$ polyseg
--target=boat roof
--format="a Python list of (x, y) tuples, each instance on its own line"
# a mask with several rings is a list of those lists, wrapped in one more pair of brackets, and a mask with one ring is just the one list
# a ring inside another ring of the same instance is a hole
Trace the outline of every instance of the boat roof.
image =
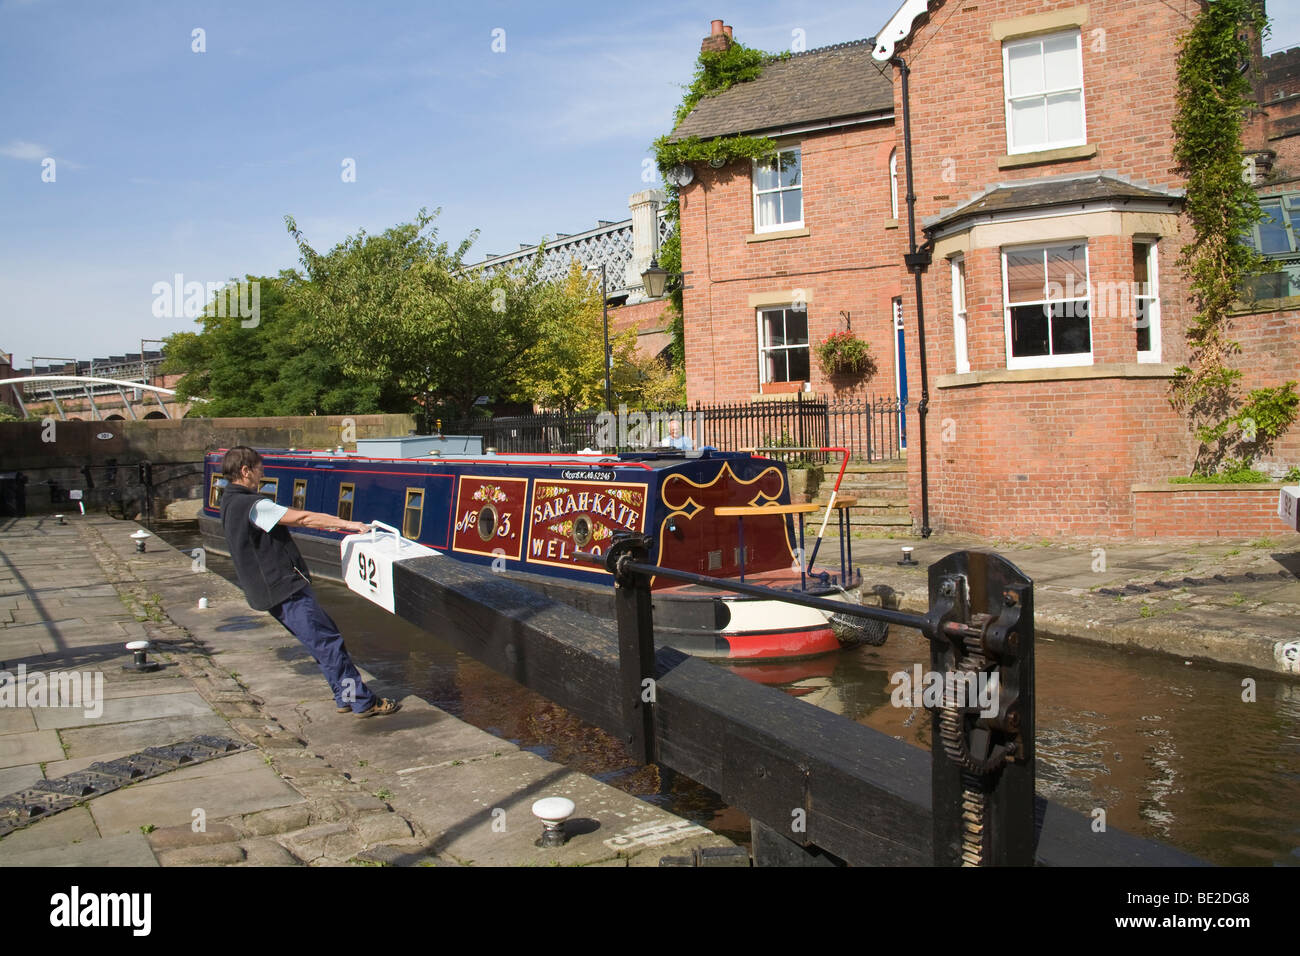
[[(404, 458), (382, 457), (355, 452), (331, 450), (258, 448), (258, 452), (265, 457), (288, 457), (318, 459), (325, 461), (371, 462), (398, 462), (507, 465), (591, 467), (629, 467), (652, 469), (675, 466), (689, 460), (732, 459), (751, 456), (750, 452), (725, 452), (710, 448), (698, 450), (678, 450), (670, 448), (657, 448), (639, 452), (613, 454), (595, 453), (495, 453), (423, 456)], [(225, 454), (224, 448), (207, 453), (211, 455)]]

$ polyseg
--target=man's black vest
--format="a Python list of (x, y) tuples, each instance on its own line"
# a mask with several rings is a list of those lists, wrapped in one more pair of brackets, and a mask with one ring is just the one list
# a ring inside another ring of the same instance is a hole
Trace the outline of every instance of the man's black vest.
[(275, 607), (309, 584), (310, 576), (306, 564), (286, 527), (277, 523), (268, 534), (250, 522), (249, 514), (255, 503), (265, 497), (231, 481), (225, 486), (221, 503), (221, 519), (227, 543), (240, 585), (252, 609), (264, 611)]

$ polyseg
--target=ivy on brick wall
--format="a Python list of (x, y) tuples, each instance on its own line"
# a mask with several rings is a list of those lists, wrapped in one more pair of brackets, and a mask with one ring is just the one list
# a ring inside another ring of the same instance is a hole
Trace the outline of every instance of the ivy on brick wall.
[[(717, 95), (737, 84), (759, 78), (766, 63), (789, 58), (789, 52), (773, 56), (732, 41), (725, 51), (702, 51), (697, 61), (696, 72), (674, 116), (674, 129), (707, 96)], [(652, 147), (661, 176), (676, 165), (696, 163), (725, 164), (738, 159), (756, 159), (773, 154), (777, 145), (769, 138), (745, 136), (720, 137), (704, 140), (694, 136), (675, 142), (668, 141), (671, 134), (665, 134), (654, 141)], [(665, 181), (665, 190), (670, 198), (665, 212), (674, 229), (659, 251), (659, 265), (670, 272), (681, 272), (680, 211), (677, 187)], [(684, 326), (682, 293), (679, 288), (670, 295), (674, 310), (672, 328), (674, 364), (681, 366), (684, 362)]]
[(1251, 34), (1266, 36), (1269, 22), (1259, 0), (1218, 0), (1204, 6), (1183, 42), (1177, 68), (1177, 103), (1173, 123), (1175, 168), (1187, 178), (1185, 213), (1194, 233), (1178, 260), (1188, 277), (1194, 310), (1185, 332), (1189, 348), (1187, 363), (1176, 369), (1169, 401), (1186, 416), (1199, 442), (1193, 474), (1214, 474), (1227, 460), (1240, 466), (1269, 451), (1274, 441), (1295, 421), (1299, 400), (1292, 381), (1278, 388), (1253, 390), (1243, 403), (1238, 393), (1242, 371), (1230, 364), (1242, 347), (1230, 337), (1231, 318), (1243, 279), (1269, 270), (1267, 262), (1241, 237), (1264, 218), (1256, 193), (1243, 177), (1242, 126), (1255, 107), (1248, 66), (1252, 59)]

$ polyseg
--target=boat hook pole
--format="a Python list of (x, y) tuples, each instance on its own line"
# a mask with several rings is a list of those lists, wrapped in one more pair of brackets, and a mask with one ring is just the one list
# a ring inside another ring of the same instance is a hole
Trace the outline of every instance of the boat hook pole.
[(804, 571), (810, 571), (815, 561), (830, 514), (835, 504), (839, 488), (849, 460), (850, 450), (845, 447), (766, 447), (747, 449), (752, 455), (761, 452), (798, 452), (802, 453), (815, 452), (834, 452), (842, 454), (842, 461), (822, 520), (817, 534), (812, 553), (804, 566)]

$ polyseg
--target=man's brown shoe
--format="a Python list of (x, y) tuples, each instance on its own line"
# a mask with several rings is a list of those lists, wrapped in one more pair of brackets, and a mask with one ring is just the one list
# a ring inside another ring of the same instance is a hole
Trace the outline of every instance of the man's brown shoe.
[(380, 698), (367, 710), (354, 714), (358, 718), (366, 718), (374, 716), (390, 715), (398, 711), (401, 706), (397, 701), (387, 698)]

